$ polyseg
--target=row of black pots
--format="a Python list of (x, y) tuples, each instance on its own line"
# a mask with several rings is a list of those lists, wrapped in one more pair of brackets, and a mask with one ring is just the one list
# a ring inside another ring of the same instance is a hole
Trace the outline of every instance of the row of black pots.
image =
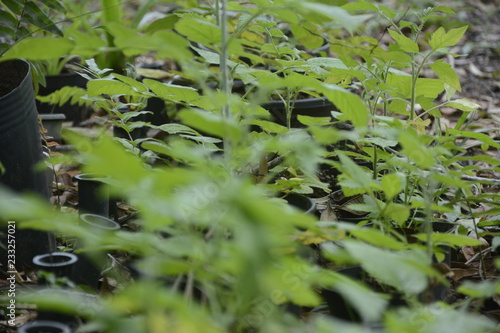
[[(51, 273), (56, 277), (66, 277), (77, 284), (87, 286), (96, 290), (98, 289), (98, 282), (107, 257), (106, 253), (102, 251), (86, 251), (78, 254), (67, 252), (52, 252), (36, 255), (33, 259), (33, 264), (39, 269)], [(87, 228), (95, 232), (112, 232), (119, 230), (120, 226), (114, 221), (99, 215), (91, 214), (80, 214), (80, 222)], [(48, 282), (42, 278), (39, 282), (43, 284)], [(79, 245), (77, 240), (76, 247), (78, 250)]]
[[(30, 67), (27, 62), (19, 60), (0, 61), (0, 73), (2, 73), (2, 80), (0, 80), (0, 131), (2, 135), (2, 147), (0, 151), (0, 162), (6, 172), (0, 172), (0, 186), (19, 194), (29, 192), (37, 195), (48, 202), (49, 196), (49, 174), (45, 171), (40, 171), (35, 167), (42, 162), (44, 158), (42, 144), (40, 138), (40, 132)], [(15, 234), (17, 244), (29, 244), (29, 246), (17, 247), (15, 266), (19, 271), (23, 271), (23, 265), (30, 265), (32, 259), (35, 255), (55, 250), (55, 239), (52, 234), (32, 229), (16, 229)], [(0, 262), (7, 268), (7, 243), (8, 231), (7, 227), (2, 227), (0, 240), (4, 246), (0, 247)]]
[[(104, 251), (95, 250), (78, 253), (64, 252), (51, 252), (38, 255), (33, 258), (33, 263), (39, 272), (38, 277), (38, 284), (42, 286), (49, 285), (55, 281), (48, 279), (48, 273), (55, 278), (65, 278), (77, 285), (96, 291), (100, 289), (99, 282), (107, 260), (107, 253)], [(78, 325), (79, 320), (75, 316), (46, 310), (39, 310), (37, 320), (20, 327), (19, 332), (72, 332), (72, 328)], [(81, 224), (90, 230), (101, 233), (106, 232), (115, 232), (121, 227), (115, 222), (102, 216), (93, 214), (81, 214), (80, 217)], [(79, 241), (77, 240), (74, 247), (78, 250), (79, 246)], [(40, 274), (43, 270), (46, 274)]]

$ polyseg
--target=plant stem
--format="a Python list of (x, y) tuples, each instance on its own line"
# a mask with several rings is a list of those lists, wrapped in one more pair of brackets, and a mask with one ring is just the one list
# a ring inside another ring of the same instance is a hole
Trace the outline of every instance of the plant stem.
[[(221, 83), (221, 88), (224, 95), (226, 99), (224, 105), (222, 109), (222, 114), (225, 119), (229, 119), (231, 115), (230, 107), (229, 103), (230, 91), (230, 86), (229, 73), (227, 65), (228, 55), (227, 49), (228, 45), (228, 37), (226, 21), (227, 21), (226, 0), (217, 0), (215, 8), (219, 8), (216, 16), (218, 20), (221, 31), (221, 42), (220, 61)], [(230, 150), (230, 143), (228, 138), (224, 135), (223, 142), (225, 154), (227, 157)]]

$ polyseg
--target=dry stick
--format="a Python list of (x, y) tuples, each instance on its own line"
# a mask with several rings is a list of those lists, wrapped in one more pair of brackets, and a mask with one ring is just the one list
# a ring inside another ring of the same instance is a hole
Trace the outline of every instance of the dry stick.
[(480, 256), (487, 254), (487, 253), (492, 251), (492, 247), (489, 247), (477, 253), (471, 258), (466, 262), (465, 261), (465, 265), (467, 265), (471, 263), (477, 259)]

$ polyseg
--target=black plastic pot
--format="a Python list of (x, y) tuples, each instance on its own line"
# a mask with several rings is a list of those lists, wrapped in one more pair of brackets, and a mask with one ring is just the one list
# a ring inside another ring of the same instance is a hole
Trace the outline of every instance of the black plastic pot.
[[(113, 136), (116, 137), (130, 140), (130, 139), (134, 140), (145, 137), (146, 133), (146, 128), (142, 127), (139, 127), (134, 129), (129, 133), (122, 128), (118, 126), (113, 125)], [(146, 116), (147, 115), (143, 114), (136, 117), (133, 117), (131, 121), (147, 121)], [(119, 109), (118, 111), (123, 114), (129, 112), (129, 108), (122, 108), (124, 109)]]
[[(46, 81), (46, 87), (40, 86), (39, 89), (38, 95), (45, 96), (50, 94), (66, 86), (85, 88), (88, 80), (76, 73), (61, 73), (61, 74), (45, 77)], [(39, 114), (61, 113), (65, 115), (67, 120), (72, 122), (76, 125), (87, 118), (86, 109), (76, 105), (72, 105), (68, 102), (61, 106), (55, 105), (48, 103), (43, 103), (37, 100), (36, 104)]]
[[(0, 62), (0, 72), (2, 76), (0, 83), (0, 132), (2, 136), (2, 142), (0, 150), (0, 161), (5, 169), (5, 173), (0, 173), (0, 186), (4, 186), (15, 192), (21, 193), (28, 192), (34, 193), (43, 198), (49, 200), (49, 183), (47, 171), (39, 171), (34, 168), (44, 159), (43, 155), (36, 107), (30, 68), (28, 63), (20, 60), (12, 60), (10, 61)], [(16, 267), (21, 271), (24, 264), (30, 265), (32, 259), (35, 255), (55, 250), (55, 241), (53, 236), (44, 232), (36, 230), (16, 229), (16, 243), (24, 246), (18, 246), (16, 250)], [(6, 250), (0, 247), (0, 261), (5, 264), (7, 259)], [(1, 243), (6, 244), (6, 228), (2, 228)]]
[(61, 137), (62, 125), (66, 118), (65, 114), (59, 113), (55, 113), (53, 114), (41, 114), (40, 117), (42, 121), (42, 124), (46, 131), (45, 135), (51, 138), (51, 140), (55, 141), (60, 143), (62, 138)]
[[(107, 258), (107, 253), (103, 251), (86, 251), (78, 254), (79, 259), (75, 269), (77, 273), (74, 280), (75, 283), (85, 285), (95, 289), (98, 289), (99, 280), (105, 263)], [(120, 229), (120, 225), (114, 221), (102, 216), (93, 214), (81, 214), (80, 217), (81, 224), (90, 231), (97, 234), (110, 233)], [(76, 247), (78, 248), (79, 244), (77, 243)]]
[(344, 196), (342, 190), (331, 192), (329, 196), (330, 203), (336, 215), (338, 220), (346, 222), (357, 223), (365, 220), (368, 214), (363, 212), (356, 213), (350, 210), (349, 210), (348, 206), (358, 200), (359, 196), (349, 197)]
[[(306, 99), (297, 99), (293, 105), (293, 108), (290, 123), (291, 128), (302, 128), (306, 126), (298, 121), (297, 116), (301, 115), (313, 117), (329, 117), (333, 119), (331, 111), (336, 111), (336, 107), (328, 100), (320, 98), (310, 98)], [(270, 112), (274, 122), (283, 126), (287, 126), (286, 109), (286, 104), (280, 100), (274, 100), (264, 104), (261, 106)]]
[(310, 198), (296, 193), (288, 193), (284, 198), (288, 203), (288, 204), (293, 206), (299, 209), (304, 211), (307, 214), (314, 214), (316, 211), (316, 205), (314, 201)]
[[(327, 303), (330, 315), (334, 317), (348, 321), (357, 322), (361, 322), (361, 316), (352, 305), (349, 300), (344, 298), (337, 290), (325, 289), (322, 292), (322, 297)], [(336, 271), (354, 280), (361, 281), (371, 287), (371, 289), (376, 290), (379, 288), (377, 281), (371, 277), (359, 266), (354, 266), (338, 270)], [(389, 293), (390, 298), (389, 307), (397, 307), (406, 305), (406, 301), (404, 301), (401, 294), (397, 293)]]
[(44, 320), (37, 320), (25, 324), (20, 327), (17, 332), (20, 333), (71, 333), (72, 331), (70, 327), (62, 323), (54, 321)]
[[(78, 260), (78, 258), (76, 254), (65, 252), (52, 252), (38, 255), (33, 258), (33, 264), (39, 269), (47, 272), (52, 273), (57, 277), (66, 277), (72, 280), (74, 276), (74, 267)], [(47, 283), (43, 278), (38, 281), (42, 284)]]
[(104, 188), (103, 178), (100, 178), (95, 175), (86, 173), (75, 176), (78, 181), (78, 207), (80, 214), (86, 213), (90, 213), (107, 217), (109, 217), (110, 211), (110, 200), (108, 191)]

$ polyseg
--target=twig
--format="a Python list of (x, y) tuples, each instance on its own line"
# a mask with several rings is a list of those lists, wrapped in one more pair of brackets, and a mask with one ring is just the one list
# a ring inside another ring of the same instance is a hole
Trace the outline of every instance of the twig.
[(471, 262), (475, 261), (478, 257), (488, 253), (492, 251), (492, 247), (489, 247), (477, 253), (470, 259), (466, 262), (465, 261), (465, 265), (469, 265)]

